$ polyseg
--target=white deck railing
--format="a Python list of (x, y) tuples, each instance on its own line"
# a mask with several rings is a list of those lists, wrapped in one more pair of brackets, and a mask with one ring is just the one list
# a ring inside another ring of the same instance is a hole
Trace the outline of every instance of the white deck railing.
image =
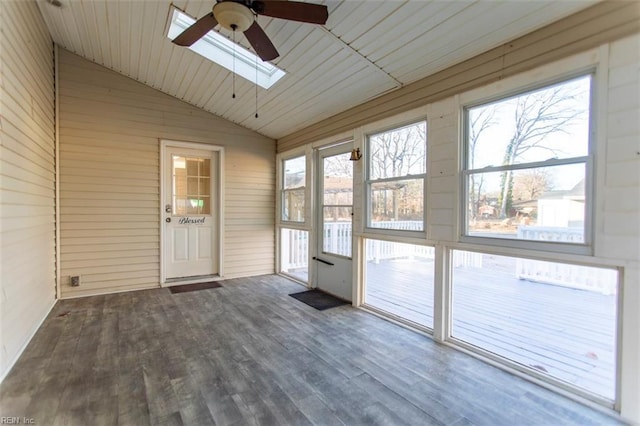
[[(615, 271), (598, 268), (588, 268), (560, 263), (516, 258), (515, 275), (520, 279), (585, 290), (597, 292), (607, 295), (616, 294), (617, 288), (617, 276)], [(403, 244), (380, 240), (366, 239), (366, 261), (377, 263), (384, 260), (407, 258), (415, 258), (433, 260), (435, 256), (434, 247), (409, 244)], [(283, 249), (281, 262), (283, 271), (308, 267), (309, 245), (309, 232), (285, 228), (282, 233), (281, 243)], [(521, 226), (518, 230), (518, 238), (523, 239), (542, 241), (571, 242), (578, 243), (583, 241), (583, 229), (560, 228), (527, 226)], [(324, 224), (324, 251), (351, 257), (352, 232), (351, 222), (330, 222)], [(455, 250), (453, 257), (453, 267), (482, 267), (482, 253)], [(408, 230), (420, 230), (421, 223), (410, 221), (376, 223), (380, 227)]]
[(516, 264), (517, 274), (518, 278), (531, 281), (596, 292), (606, 295), (611, 295), (616, 294), (617, 286), (617, 275), (614, 270), (599, 268), (594, 268), (554, 262), (549, 262), (518, 258)]
[(304, 268), (308, 266), (308, 260), (309, 254), (308, 250), (309, 246), (309, 232), (295, 229), (282, 229), (280, 242), (281, 246), (281, 270), (286, 271), (298, 268)]
[[(518, 278), (526, 280), (597, 292), (608, 295), (616, 294), (617, 286), (617, 276), (615, 271), (599, 268), (591, 268), (561, 263), (540, 261), (528, 259), (517, 258), (516, 267), (516, 274)], [(519, 226), (516, 238), (521, 239), (540, 241), (580, 243), (584, 242), (584, 230), (580, 228), (572, 228), (529, 226)]]
[(344, 256), (351, 257), (352, 253), (352, 226), (351, 222), (329, 222), (324, 224), (323, 235), (323, 251)]
[[(434, 247), (418, 245), (397, 243), (383, 240), (367, 239), (366, 244), (366, 260), (377, 263), (383, 260), (406, 258), (416, 258), (433, 260), (435, 256)], [(281, 242), (283, 248), (281, 261), (283, 270), (308, 267), (308, 232), (291, 229), (284, 229), (282, 233)], [(352, 225), (348, 222), (329, 222), (324, 224), (323, 247), (324, 251), (350, 257), (352, 253)], [(454, 266), (482, 267), (482, 254), (467, 252), (454, 252)], [(377, 222), (375, 227), (380, 227), (396, 229), (421, 231), (422, 223), (414, 221), (396, 221), (392, 222)]]
[(517, 239), (551, 242), (559, 242), (582, 243), (584, 242), (584, 230), (580, 228), (548, 227), (538, 226), (519, 226), (517, 232)]

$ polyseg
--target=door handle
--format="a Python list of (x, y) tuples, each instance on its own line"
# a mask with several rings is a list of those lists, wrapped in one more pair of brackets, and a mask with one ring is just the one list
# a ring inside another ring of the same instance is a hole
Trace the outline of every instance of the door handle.
[(315, 257), (312, 258), (312, 259), (325, 264), (330, 266), (334, 266), (334, 263), (332, 263), (328, 261)]
[(171, 221), (171, 218), (169, 217), (168, 217), (164, 220), (168, 223), (172, 222)]

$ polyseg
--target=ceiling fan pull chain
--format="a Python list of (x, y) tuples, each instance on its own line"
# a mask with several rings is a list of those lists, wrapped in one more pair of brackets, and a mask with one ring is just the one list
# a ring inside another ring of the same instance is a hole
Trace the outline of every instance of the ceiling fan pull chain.
[(235, 32), (236, 26), (232, 24), (233, 36), (233, 58), (232, 62), (233, 62), (232, 83), (232, 97), (234, 100), (236, 96), (235, 91), (235, 74), (236, 76), (235, 67), (236, 54), (235, 51)]
[(257, 54), (255, 57), (255, 67), (256, 73), (255, 84), (255, 99), (256, 103), (255, 118), (258, 118), (258, 69)]

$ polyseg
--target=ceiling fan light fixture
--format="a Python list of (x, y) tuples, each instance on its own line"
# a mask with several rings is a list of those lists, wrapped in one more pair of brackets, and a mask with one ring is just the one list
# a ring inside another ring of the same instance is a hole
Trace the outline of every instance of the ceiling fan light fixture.
[(251, 10), (244, 5), (233, 1), (223, 1), (214, 5), (213, 10), (213, 15), (220, 25), (229, 30), (244, 32), (254, 23), (254, 16)]

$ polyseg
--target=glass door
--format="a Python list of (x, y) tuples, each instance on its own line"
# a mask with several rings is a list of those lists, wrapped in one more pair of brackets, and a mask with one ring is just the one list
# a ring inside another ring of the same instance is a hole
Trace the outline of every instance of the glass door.
[(317, 235), (316, 239), (317, 243), (314, 259), (316, 263), (316, 287), (326, 292), (348, 301), (352, 301), (352, 226), (353, 204), (353, 163), (350, 159), (351, 143), (346, 143), (333, 147), (319, 150), (318, 161), (317, 224), (316, 229)]

